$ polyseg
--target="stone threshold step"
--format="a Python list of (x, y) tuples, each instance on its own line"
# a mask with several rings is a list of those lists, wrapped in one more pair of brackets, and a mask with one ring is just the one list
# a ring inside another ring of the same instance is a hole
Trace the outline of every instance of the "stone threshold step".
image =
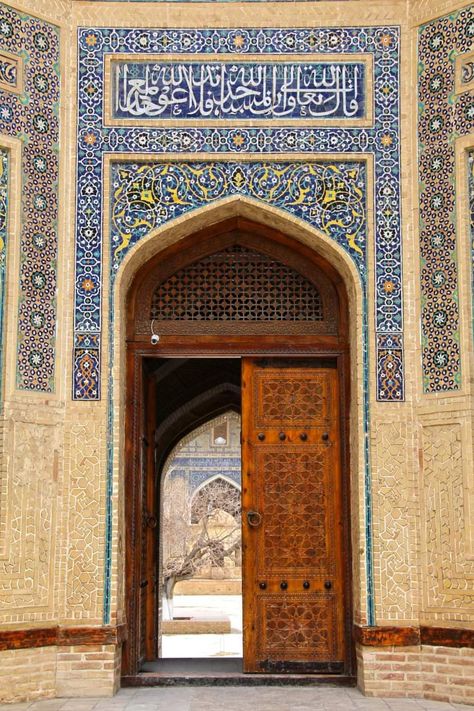
[(198, 673), (184, 672), (171, 674), (164, 672), (143, 672), (136, 675), (122, 677), (121, 683), (122, 687), (138, 687), (205, 686), (316, 686), (325, 685), (348, 686), (352, 687), (356, 685), (356, 678), (352, 676), (336, 675), (274, 674), (247, 674), (236, 672)]

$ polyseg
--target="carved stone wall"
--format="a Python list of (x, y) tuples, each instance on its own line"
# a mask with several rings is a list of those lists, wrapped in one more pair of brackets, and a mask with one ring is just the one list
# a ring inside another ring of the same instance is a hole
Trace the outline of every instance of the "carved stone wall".
[(419, 508), (418, 493), (413, 468), (413, 430), (407, 421), (374, 423), (372, 435), (373, 457), (373, 527), (376, 613), (377, 624), (406, 624), (417, 620), (418, 581), (417, 576), (417, 520)]
[(25, 407), (6, 414), (3, 436), (4, 469), (0, 473), (2, 480), (1, 518), (0, 595), (0, 622), (5, 623), (21, 623), (50, 620), (55, 616), (54, 605), (58, 579), (56, 563), (56, 548), (59, 537), (57, 516), (58, 510), (58, 496), (62, 479), (62, 449), (60, 418), (53, 408), (48, 412), (43, 409)]
[(468, 442), (467, 422), (459, 421), (424, 421), (422, 429), (422, 488), (421, 509), (422, 531), (422, 555), (423, 567), (421, 577), (423, 582), (422, 615), (425, 620), (458, 620), (474, 621), (474, 557), (468, 547), (468, 536), (471, 523), (466, 508), (467, 499), (468, 477), (472, 477), (472, 442)]
[(102, 620), (105, 523), (104, 517), (106, 492), (104, 474), (106, 443), (106, 428), (105, 423), (91, 421), (87, 418), (75, 416), (65, 427), (65, 447), (70, 456), (67, 460), (64, 495), (64, 529), (66, 533), (65, 562), (65, 597), (63, 602), (62, 615), (63, 619), (100, 624)]

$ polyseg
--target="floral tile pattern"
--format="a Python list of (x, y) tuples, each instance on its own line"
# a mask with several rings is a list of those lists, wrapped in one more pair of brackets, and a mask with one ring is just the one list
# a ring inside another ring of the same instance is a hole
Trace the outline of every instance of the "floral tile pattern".
[(59, 31), (53, 25), (0, 4), (0, 49), (24, 59), (24, 89), (20, 94), (7, 91), (3, 81), (0, 93), (0, 133), (22, 140), (22, 229), (20, 247), (20, 296), (18, 326), (17, 366), (17, 385), (18, 389), (50, 392), (54, 390), (56, 315), (58, 184), (59, 98), (60, 85), (59, 72)]
[(422, 315), (422, 363), (424, 392), (429, 393), (458, 390), (461, 386), (461, 358), (459, 336), (459, 308), (456, 239), (455, 138), (474, 131), (474, 98), (471, 91), (455, 95), (455, 59), (457, 55), (472, 51), (474, 44), (474, 9), (472, 5), (456, 13), (437, 19), (421, 27), (419, 34), (419, 105), (418, 128), (420, 188), (420, 236)]
[(9, 152), (0, 148), (0, 398), (2, 393), (2, 383), (4, 336), (3, 332), (4, 318), (5, 291), (6, 273), (8, 230), (8, 215), (9, 203), (8, 199), (9, 167)]

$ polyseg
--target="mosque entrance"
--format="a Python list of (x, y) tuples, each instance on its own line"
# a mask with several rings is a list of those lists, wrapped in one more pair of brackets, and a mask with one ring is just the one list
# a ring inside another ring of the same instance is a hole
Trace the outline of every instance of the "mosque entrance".
[[(351, 622), (348, 442), (348, 361), (346, 297), (342, 282), (334, 268), (310, 249), (269, 228), (236, 217), (186, 239), (160, 253), (139, 271), (130, 290), (128, 314), (126, 448), (126, 586), (128, 635), (123, 652), (123, 683), (139, 683), (140, 674), (161, 684), (166, 676), (198, 677), (211, 674), (248, 678), (293, 675), (348, 679), (354, 671)], [(191, 491), (188, 521), (196, 531), (186, 544), (180, 539), (181, 555), (189, 555), (210, 496), (219, 493), (219, 536), (227, 525), (220, 557), (208, 556), (209, 576), (218, 559), (241, 584), (242, 651), (223, 652), (218, 666), (191, 664), (206, 655), (196, 639), (189, 645), (191, 666), (180, 664), (166, 653), (164, 639), (165, 620), (189, 616), (164, 610), (165, 556), (165, 519), (179, 508), (178, 493)], [(229, 419), (241, 418), (239, 477), (223, 459), (211, 476), (194, 471), (194, 484), (175, 481), (171, 489), (163, 484), (172, 454), (204, 427), (222, 425), (214, 440), (227, 442)], [(239, 662), (226, 666), (221, 659), (226, 655)]]

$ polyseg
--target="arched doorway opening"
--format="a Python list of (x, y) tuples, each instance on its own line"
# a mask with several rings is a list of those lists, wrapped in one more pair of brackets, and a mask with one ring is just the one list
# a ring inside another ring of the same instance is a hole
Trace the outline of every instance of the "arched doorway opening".
[[(158, 651), (160, 659), (206, 658), (213, 659), (240, 659), (242, 655), (242, 573), (241, 506), (241, 427), (240, 414), (233, 410), (228, 410), (195, 429), (179, 441), (166, 460), (161, 475), (158, 598), (159, 615), (158, 624)], [(149, 670), (157, 665), (146, 665)]]
[[(192, 426), (209, 417), (209, 401), (216, 412), (228, 409), (231, 396), (243, 412), (242, 470), (243, 474), (244, 600), (244, 670), (266, 674), (296, 673), (352, 675), (354, 670), (351, 640), (351, 602), (348, 445), (349, 368), (347, 295), (339, 273), (318, 253), (272, 229), (241, 218), (233, 218), (199, 232), (164, 250), (139, 270), (130, 289), (127, 310), (126, 541), (127, 605), (128, 639), (124, 649), (123, 672), (126, 677), (137, 675), (145, 662), (159, 655), (157, 636), (158, 597), (157, 550), (159, 462), (190, 428), (189, 411), (193, 416)], [(157, 391), (155, 372), (178, 372), (178, 362), (195, 363), (200, 360), (205, 371), (192, 374), (190, 382), (179, 380), (170, 399), (167, 390)], [(242, 383), (213, 380), (213, 359), (219, 359), (219, 369), (235, 358), (242, 364)], [(207, 366), (209, 382), (203, 377)]]

